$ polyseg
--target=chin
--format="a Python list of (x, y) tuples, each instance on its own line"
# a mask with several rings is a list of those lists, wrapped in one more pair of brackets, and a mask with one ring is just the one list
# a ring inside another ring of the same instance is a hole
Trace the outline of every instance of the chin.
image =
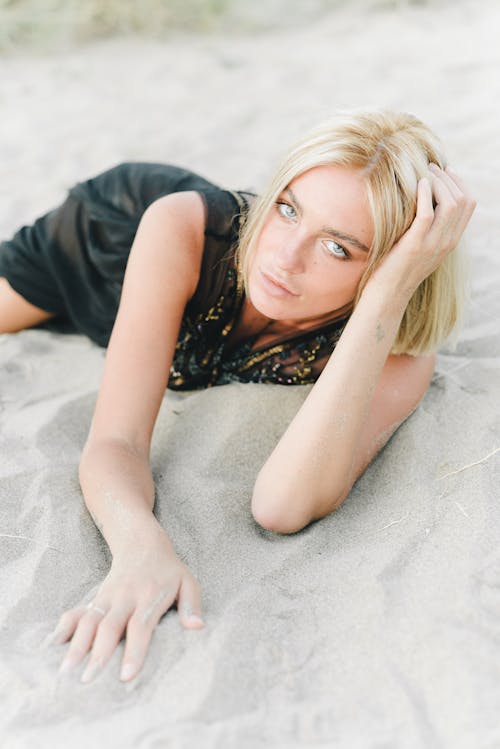
[(297, 316), (297, 309), (292, 309), (290, 304), (286, 305), (283, 301), (270, 298), (259, 290), (253, 293), (250, 287), (248, 297), (252, 305), (258, 313), (266, 317), (274, 320), (287, 319), (292, 319)]

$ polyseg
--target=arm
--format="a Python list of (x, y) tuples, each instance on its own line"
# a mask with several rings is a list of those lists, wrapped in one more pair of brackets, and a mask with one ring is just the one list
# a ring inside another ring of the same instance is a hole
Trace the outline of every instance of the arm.
[(113, 555), (129, 543), (127, 516), (135, 536), (139, 527), (152, 528), (156, 522), (152, 514), (154, 502), (154, 488), (149, 461), (149, 451), (154, 425), (164, 396), (184, 308), (195, 289), (199, 276), (203, 243), (203, 208), (199, 194), (189, 192), (172, 194), (156, 201), (144, 213), (131, 250), (124, 279), (121, 301), (106, 355), (105, 366), (88, 438), (82, 454), (79, 475), (86, 505), (104, 536)]
[(391, 356), (390, 352), (408, 301), (421, 281), (430, 274), (456, 245), (476, 205), (459, 190), (456, 178), (452, 187), (450, 175), (442, 173), (434, 179), (433, 190), (437, 206), (435, 213), (432, 207), (432, 195), (428, 181), (420, 181), (416, 219), (412, 226), (386, 257), (369, 281), (331, 357), (307, 398), (257, 477), (252, 500), (252, 510), (259, 523), (272, 530), (286, 533), (298, 531), (309, 523), (337, 509), (347, 496), (353, 484), (395, 430), (415, 408), (427, 389), (434, 367), (434, 357)]
[(129, 256), (119, 308), (106, 356), (105, 366), (89, 434), (82, 456), (79, 473), (85, 503), (109, 546), (113, 559), (110, 572), (96, 595), (94, 609), (79, 606), (64, 614), (58, 628), (58, 642), (73, 638), (65, 662), (76, 666), (91, 647), (90, 672), (102, 667), (111, 655), (126, 628), (128, 634), (123, 663), (130, 663), (136, 673), (142, 665), (154, 626), (177, 598), (184, 625), (199, 626), (201, 622), (188, 618), (189, 610), (200, 612), (199, 585), (176, 556), (170, 540), (153, 515), (154, 487), (149, 461), (150, 443), (155, 422), (164, 396), (184, 308), (195, 290), (199, 277), (203, 247), (204, 213), (202, 199), (196, 192), (175, 193), (155, 201), (143, 215)]

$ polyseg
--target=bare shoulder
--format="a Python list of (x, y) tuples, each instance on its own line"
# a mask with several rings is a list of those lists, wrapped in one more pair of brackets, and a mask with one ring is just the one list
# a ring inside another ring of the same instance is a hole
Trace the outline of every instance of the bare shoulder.
[(158, 198), (151, 203), (147, 210), (148, 212), (155, 211), (162, 213), (169, 213), (172, 209), (181, 218), (186, 220), (191, 225), (204, 229), (206, 217), (206, 210), (204, 201), (202, 196), (198, 191), (191, 190), (189, 191), (173, 192)]
[[(202, 196), (197, 191), (186, 191), (172, 193), (156, 199), (146, 210), (141, 221), (143, 231), (156, 240), (148, 244), (149, 251), (157, 255), (160, 265), (166, 263), (170, 266), (174, 252), (176, 263), (182, 262), (184, 273), (190, 274), (191, 294), (194, 293), (199, 277), (205, 240), (204, 236), (206, 225), (206, 208)], [(182, 246), (182, 254), (177, 250)]]
[(146, 210), (144, 217), (157, 217), (159, 221), (163, 219), (168, 222), (170, 228), (174, 227), (182, 230), (185, 235), (189, 235), (192, 239), (197, 240), (197, 244), (203, 244), (204, 234), (206, 226), (206, 206), (202, 195), (196, 191), (185, 191), (171, 193), (156, 199)]

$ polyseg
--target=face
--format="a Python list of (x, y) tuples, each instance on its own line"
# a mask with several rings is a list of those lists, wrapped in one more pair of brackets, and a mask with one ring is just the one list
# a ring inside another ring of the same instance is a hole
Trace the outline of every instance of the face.
[(367, 262), (368, 250), (373, 239), (373, 226), (364, 179), (357, 171), (329, 165), (315, 167), (293, 179), (271, 208), (253, 252), (248, 275), (248, 298), (257, 312), (270, 319), (301, 323), (307, 327), (329, 321), (350, 307)]

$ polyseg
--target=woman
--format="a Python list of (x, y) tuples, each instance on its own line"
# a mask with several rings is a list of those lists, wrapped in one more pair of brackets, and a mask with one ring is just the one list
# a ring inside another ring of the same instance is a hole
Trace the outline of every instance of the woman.
[(151, 436), (166, 386), (177, 388), (207, 387), (236, 380), (290, 384), (316, 383), (257, 477), (252, 498), (253, 517), (264, 527), (282, 533), (294, 532), (338, 508), (373, 457), (422, 399), (433, 373), (436, 348), (451, 331), (460, 313), (462, 283), (455, 249), (475, 207), (458, 177), (445, 164), (439, 143), (427, 127), (410, 115), (374, 111), (341, 114), (320, 125), (290, 150), (264, 194), (257, 198), (248, 193), (221, 190), (192, 172), (159, 165), (125, 164), (75, 187), (64, 204), (0, 247), (0, 322), (2, 332), (10, 332), (63, 315), (99, 344), (108, 347), (102, 381), (79, 472), (85, 502), (113, 555), (111, 568), (92, 603), (65, 612), (55, 633), (57, 642), (71, 641), (62, 669), (73, 668), (91, 651), (82, 681), (89, 681), (109, 659), (124, 633), (126, 637), (121, 679), (131, 680), (142, 668), (153, 630), (164, 613), (176, 603), (184, 627), (202, 627), (200, 588), (153, 515), (154, 489), (149, 460)]

